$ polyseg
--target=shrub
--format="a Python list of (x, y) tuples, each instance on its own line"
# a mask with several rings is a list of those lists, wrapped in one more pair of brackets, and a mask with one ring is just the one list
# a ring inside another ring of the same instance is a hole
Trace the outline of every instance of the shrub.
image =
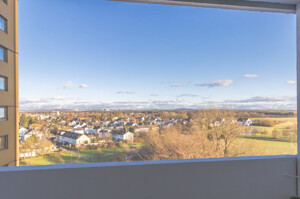
[(279, 138), (280, 138), (280, 132), (275, 128), (272, 132), (272, 137), (276, 139)]
[(264, 130), (260, 132), (262, 134), (260, 135), (266, 136), (267, 135), (267, 131), (265, 130)]
[(260, 120), (259, 124), (260, 126), (273, 127), (275, 125), (274, 121), (269, 119), (264, 119), (266, 120)]

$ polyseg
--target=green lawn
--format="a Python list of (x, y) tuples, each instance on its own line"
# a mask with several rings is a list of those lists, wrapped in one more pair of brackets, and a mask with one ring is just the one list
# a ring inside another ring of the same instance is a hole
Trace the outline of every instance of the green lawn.
[(102, 162), (109, 162), (114, 160), (115, 155), (113, 154), (105, 156), (87, 160), (81, 159), (75, 156), (68, 152), (65, 152), (65, 153), (58, 155), (53, 155), (53, 154), (43, 158), (44, 157), (29, 158), (20, 160), (20, 166), (39, 165), (45, 165), (58, 164), (77, 163), (83, 163)]
[[(76, 155), (66, 151), (65, 152), (55, 153), (49, 154), (44, 157), (39, 157), (22, 159), (20, 160), (20, 164), (21, 166), (36, 165), (47, 165), (56, 164), (77, 163), (81, 163), (102, 162), (107, 162), (114, 161), (116, 156), (117, 155), (113, 153), (124, 151), (124, 147), (115, 147), (113, 148), (101, 149), (101, 152), (96, 149), (95, 149), (80, 151), (79, 152), (80, 155), (90, 158), (94, 157), (96, 158), (85, 160), (87, 159), (82, 158), (78, 158)], [(130, 148), (138, 148), (144, 145), (144, 143), (129, 143), (128, 146)], [(72, 151), (77, 154), (78, 153), (77, 149)]]
[(294, 155), (297, 153), (297, 144), (293, 142), (289, 142), (280, 140), (276, 140), (272, 138), (264, 138), (264, 139), (257, 137), (259, 138), (251, 138), (251, 139), (247, 137), (248, 138), (239, 138), (238, 142), (243, 144), (245, 152), (242, 156), (253, 156), (274, 155), (285, 155), (289, 154)]
[(69, 152), (65, 152), (58, 155), (53, 154), (49, 154), (48, 156), (43, 157), (39, 157), (22, 159), (20, 160), (20, 164), (21, 166), (36, 165), (42, 165), (59, 164), (64, 164), (73, 162), (77, 160), (78, 160), (78, 158), (70, 153)]
[[(79, 151), (79, 154), (86, 157), (93, 157), (105, 154), (117, 152), (122, 151), (123, 148), (121, 147), (115, 147), (113, 148), (101, 149), (101, 151), (98, 151), (98, 149), (91, 149), (87, 150)], [(78, 151), (74, 150), (73, 151), (74, 153), (78, 153)]]
[[(79, 151), (79, 154), (86, 157), (93, 157), (105, 154), (118, 152), (123, 151), (124, 151), (124, 148), (122, 147), (115, 147), (113, 148), (109, 148), (103, 149), (102, 147), (101, 151), (98, 151), (98, 149), (91, 149), (89, 150)], [(139, 148), (145, 144), (143, 143), (128, 143), (128, 147), (132, 147)], [(72, 150), (76, 153), (78, 153), (78, 151), (74, 150)]]
[(238, 140), (238, 142), (243, 143), (245, 148), (246, 148), (244, 156), (250, 156), (271, 155), (278, 155), (293, 154), (293, 155), (297, 153), (297, 144), (294, 142), (290, 142), (285, 138), (283, 137), (276, 139), (272, 137), (272, 132), (275, 128), (281, 133), (288, 127), (288, 131), (293, 131), (296, 133), (297, 129), (296, 124), (297, 126), (297, 118), (251, 118), (252, 120), (265, 119), (269, 119), (279, 123), (272, 127), (254, 126), (260, 129), (260, 131), (266, 131), (268, 135), (263, 136), (259, 133), (255, 136), (246, 136)]
[(110, 162), (114, 161), (114, 159), (115, 155), (113, 154), (114, 155), (103, 156), (105, 157), (100, 157), (95, 159), (83, 160), (79, 161), (79, 163), (90, 163), (105, 162)]
[(139, 148), (146, 145), (144, 144), (146, 143), (141, 142), (137, 142), (139, 143), (128, 143), (129, 148), (130, 147)]

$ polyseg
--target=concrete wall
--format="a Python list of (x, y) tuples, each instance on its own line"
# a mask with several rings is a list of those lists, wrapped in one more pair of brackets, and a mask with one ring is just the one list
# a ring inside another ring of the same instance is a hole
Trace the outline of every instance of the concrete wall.
[(222, 159), (182, 160), (111, 163), (79, 164), (27, 167), (8, 167), (0, 169), (0, 198), (11, 199), (99, 199), (175, 199), (258, 199), (287, 199), (296, 194), (296, 178), (285, 175), (296, 175), (296, 156), (272, 156), (270, 157), (228, 158)]

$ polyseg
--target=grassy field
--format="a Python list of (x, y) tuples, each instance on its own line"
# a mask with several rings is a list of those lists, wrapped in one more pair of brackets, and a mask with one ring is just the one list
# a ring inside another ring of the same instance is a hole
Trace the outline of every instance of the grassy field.
[[(81, 156), (90, 157), (100, 156), (101, 155), (114, 153), (123, 151), (125, 150), (124, 147), (115, 147), (113, 148), (109, 148), (103, 149), (102, 147), (101, 151), (98, 151), (98, 149), (93, 149), (81, 151), (79, 151), (79, 153)], [(131, 148), (138, 148), (144, 145), (144, 143), (128, 143), (129, 150)], [(73, 152), (78, 154), (78, 151), (74, 150), (73, 151)]]
[[(297, 118), (265, 118), (263, 119), (268, 119), (272, 120), (276, 122), (279, 122), (279, 124), (277, 124), (272, 127), (254, 126), (260, 129), (262, 131), (267, 131), (267, 136), (272, 136), (272, 132), (275, 128), (280, 131), (282, 131), (287, 128), (290, 128), (290, 130), (295, 130), (296, 132), (297, 126), (296, 128), (297, 122)], [(258, 120), (262, 118), (260, 118), (250, 118), (253, 120)]]
[(58, 164), (77, 163), (83, 163), (102, 162), (109, 162), (114, 160), (115, 154), (108, 154), (107, 156), (99, 157), (91, 159), (87, 159), (79, 158), (72, 154), (68, 152), (63, 152), (62, 154), (56, 155), (53, 154), (48, 156), (49, 157), (41, 157), (29, 158), (20, 160), (20, 166), (40, 165), (47, 165)]
[[(98, 149), (93, 149), (81, 151), (79, 151), (79, 153), (81, 156), (89, 157), (93, 157), (105, 154), (114, 153), (120, 151), (122, 151), (122, 147), (115, 147), (113, 148), (101, 149), (101, 151), (98, 151)], [(74, 153), (78, 153), (78, 151), (75, 151), (74, 149)]]
[(258, 137), (254, 138), (246, 137), (244, 138), (239, 138), (238, 142), (239, 142), (243, 143), (245, 148), (245, 153), (241, 155), (244, 156), (254, 156), (275, 155), (285, 155), (289, 154), (295, 155), (297, 152), (297, 143), (291, 142), (281, 141), (275, 140), (271, 138), (269, 139)]
[[(98, 149), (95, 149), (80, 151), (79, 152), (79, 154), (84, 157), (80, 158), (76, 155), (79, 151), (74, 150), (72, 155), (70, 152), (65, 151), (58, 153), (49, 154), (44, 157), (40, 157), (21, 159), (20, 162), (20, 166), (39, 165), (64, 164), (71, 163), (82, 163), (103, 162), (107, 162), (114, 161), (117, 152), (121, 152), (124, 151), (124, 147), (115, 147), (113, 148), (101, 149), (101, 151), (98, 151)], [(130, 148), (138, 148), (144, 145), (143, 143), (129, 143), (128, 146)]]
[[(272, 137), (272, 132), (275, 128), (280, 132), (288, 128), (288, 129), (296, 134), (297, 128), (297, 118), (263, 118), (268, 119), (275, 121), (276, 124), (272, 127), (254, 126), (260, 129), (260, 131), (265, 131), (267, 132), (266, 136), (262, 136), (259, 132), (256, 136), (245, 136), (244, 138), (240, 138), (239, 141), (244, 143), (246, 148), (245, 156), (262, 155), (276, 155), (293, 154), (297, 154), (297, 143), (293, 142), (290, 142), (283, 138), (278, 138), (276, 139)], [(257, 120), (262, 118), (250, 118), (253, 120)]]
[(47, 155), (44, 157), (40, 157), (21, 159), (20, 162), (20, 166), (37, 165), (44, 165), (57, 164), (61, 164), (70, 163), (78, 160), (78, 157), (77, 157), (72, 154), (68, 152), (64, 152), (60, 153), (56, 153)]

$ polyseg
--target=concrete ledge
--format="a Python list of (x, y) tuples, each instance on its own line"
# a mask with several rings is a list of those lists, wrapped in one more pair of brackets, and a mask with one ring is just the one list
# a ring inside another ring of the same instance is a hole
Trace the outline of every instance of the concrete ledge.
[(144, 3), (157, 4), (172, 5), (183, 6), (202, 7), (213, 8), (230, 9), (241, 10), (256, 11), (269, 12), (286, 13), (295, 14), (296, 12), (296, 3), (288, 3), (284, 0), (270, 0), (266, 1), (260, 0), (110, 0), (113, 1), (122, 1), (127, 2)]
[(275, 155), (273, 156), (252, 156), (238, 157), (216, 158), (193, 159), (184, 159), (168, 160), (146, 161), (140, 161), (118, 162), (110, 162), (88, 163), (66, 164), (49, 165), (29, 166), (23, 166), (15, 167), (17, 166), (7, 167), (0, 167), (0, 172), (5, 172), (26, 171), (42, 170), (65, 169), (85, 168), (104, 167), (109, 167), (132, 166), (154, 165), (169, 164), (177, 164), (190, 163), (213, 162), (223, 162), (232, 161), (255, 160), (260, 160), (281, 159), (292, 158), (296, 159), (298, 157), (295, 155)]

